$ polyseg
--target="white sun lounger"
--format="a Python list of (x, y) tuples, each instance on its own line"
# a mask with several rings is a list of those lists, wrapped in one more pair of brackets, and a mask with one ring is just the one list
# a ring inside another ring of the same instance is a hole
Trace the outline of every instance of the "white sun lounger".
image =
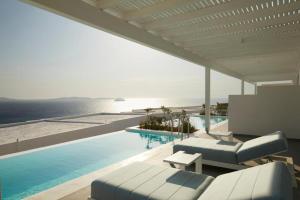
[(189, 200), (236, 200), (240, 199), (263, 200), (292, 200), (293, 196), (291, 178), (286, 166), (280, 162), (274, 162), (238, 171), (218, 176), (217, 178), (201, 174), (197, 174), (192, 172), (183, 171), (173, 168), (152, 165), (144, 163), (134, 163), (115, 171), (92, 182), (91, 187), (91, 199), (98, 200)]
[(173, 146), (173, 153), (176, 153), (178, 151), (184, 151), (191, 154), (198, 153), (202, 153), (203, 158), (202, 163), (204, 164), (216, 166), (233, 169), (242, 169), (247, 167), (241, 164), (247, 161), (258, 159), (269, 155), (273, 155), (278, 153), (283, 152), (288, 150), (288, 146), (287, 141), (283, 133), (282, 134), (280, 131), (250, 140), (243, 143), (239, 142), (232, 142), (220, 140), (205, 139), (199, 138), (189, 138), (179, 142)]

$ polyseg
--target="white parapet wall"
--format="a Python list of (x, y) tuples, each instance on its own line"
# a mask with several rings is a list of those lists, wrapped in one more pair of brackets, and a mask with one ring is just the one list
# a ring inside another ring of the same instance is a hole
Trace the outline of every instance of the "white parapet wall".
[(271, 132), (279, 130), (285, 133), (288, 138), (300, 139), (300, 86), (264, 86), (258, 87), (257, 95), (229, 95), (228, 126), (229, 131), (233, 131), (235, 133), (247, 135), (255, 135), (259, 136), (267, 134)]

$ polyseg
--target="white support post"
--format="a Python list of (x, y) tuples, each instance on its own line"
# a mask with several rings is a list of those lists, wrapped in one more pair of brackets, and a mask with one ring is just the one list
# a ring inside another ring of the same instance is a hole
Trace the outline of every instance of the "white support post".
[(241, 80), (241, 95), (244, 95), (245, 94), (244, 89), (245, 89), (244, 84), (244, 80)]
[(206, 67), (205, 70), (205, 129), (207, 133), (209, 133), (210, 127), (210, 68)]
[(257, 95), (257, 83), (254, 83), (254, 94)]
[(300, 68), (297, 74), (297, 80), (296, 85), (300, 85)]

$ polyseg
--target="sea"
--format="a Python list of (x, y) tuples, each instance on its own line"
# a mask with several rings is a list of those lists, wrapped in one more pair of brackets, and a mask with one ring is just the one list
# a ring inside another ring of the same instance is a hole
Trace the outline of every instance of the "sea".
[[(112, 113), (129, 112), (136, 109), (153, 108), (158, 108), (162, 106), (171, 107), (176, 107), (199, 106), (204, 103), (204, 99), (198, 98), (123, 98), (116, 98), (118, 99), (110, 98), (63, 98), (55, 99), (33, 100), (21, 100), (0, 98), (0, 124), (4, 124), (21, 122), (51, 118), (98, 113)], [(216, 104), (218, 102), (227, 102), (227, 99), (223, 98), (219, 98), (215, 99), (212, 99), (212, 104)]]

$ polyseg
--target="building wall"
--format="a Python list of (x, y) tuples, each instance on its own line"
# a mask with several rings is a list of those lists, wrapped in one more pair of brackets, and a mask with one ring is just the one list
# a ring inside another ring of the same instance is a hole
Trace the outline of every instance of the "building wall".
[(236, 133), (250, 135), (256, 135), (258, 136), (267, 134), (279, 130), (284, 132), (288, 138), (300, 139), (300, 86), (294, 86), (264, 86), (258, 87), (257, 95), (229, 95), (229, 105), (228, 116), (229, 120), (228, 129)]

